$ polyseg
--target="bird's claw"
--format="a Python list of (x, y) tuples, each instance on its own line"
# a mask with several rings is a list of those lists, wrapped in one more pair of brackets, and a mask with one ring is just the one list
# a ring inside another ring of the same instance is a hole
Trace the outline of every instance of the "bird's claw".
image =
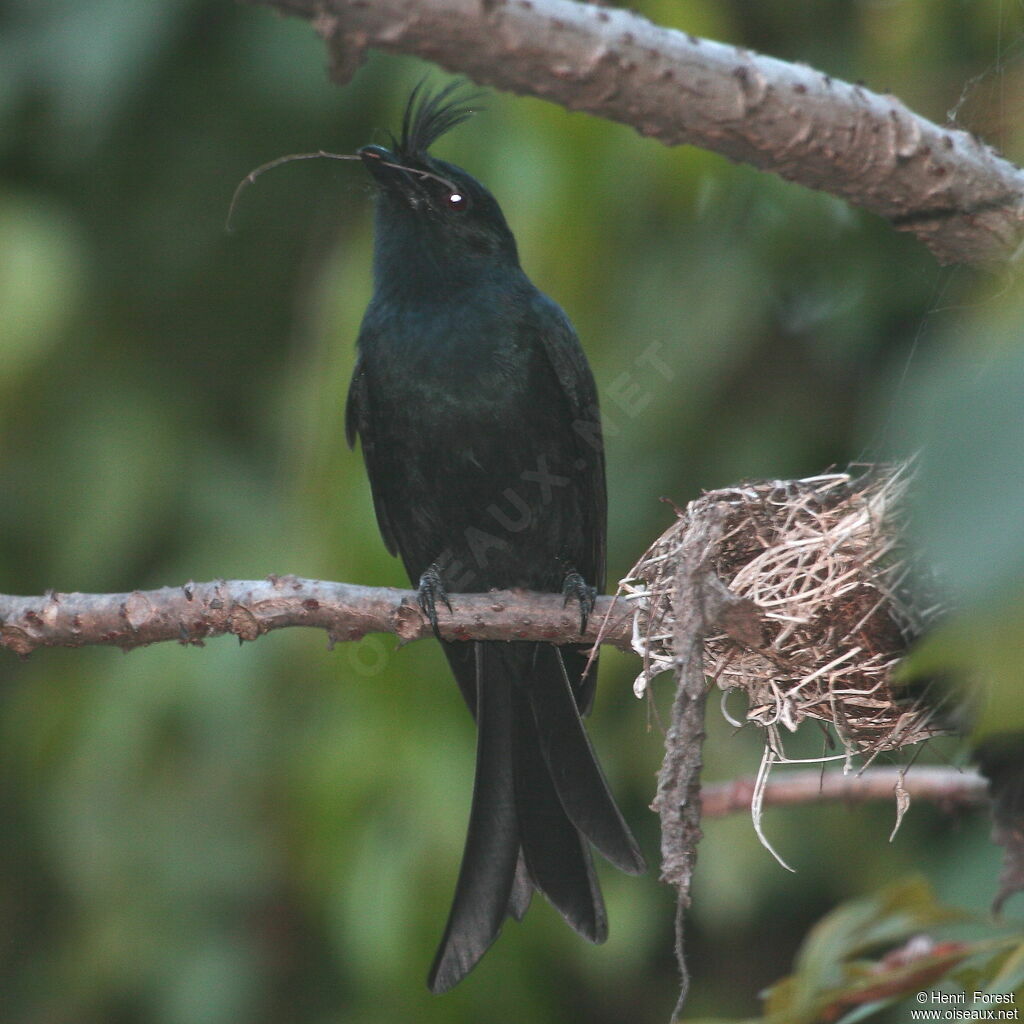
[(427, 568), (420, 577), (418, 588), (418, 603), (421, 610), (427, 617), (430, 623), (434, 634), (438, 640), (442, 640), (439, 628), (436, 607), (438, 601), (442, 602), (451, 614), (452, 609), (443, 580), (439, 566), (435, 563)]
[(594, 607), (597, 593), (595, 587), (588, 585), (582, 575), (573, 569), (566, 574), (563, 583), (562, 592), (565, 598), (563, 606), (567, 606), (573, 598), (578, 602), (580, 615), (580, 631), (581, 635), (585, 633), (590, 615)]

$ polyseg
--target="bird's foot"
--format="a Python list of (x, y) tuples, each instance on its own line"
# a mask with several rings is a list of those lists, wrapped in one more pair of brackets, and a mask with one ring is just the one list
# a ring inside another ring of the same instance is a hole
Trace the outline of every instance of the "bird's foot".
[(585, 634), (589, 617), (594, 607), (596, 596), (596, 588), (587, 584), (581, 574), (573, 570), (566, 574), (563, 583), (562, 592), (565, 598), (564, 606), (568, 605), (573, 598), (578, 602), (580, 615), (580, 633)]
[(436, 607), (438, 601), (442, 602), (451, 614), (452, 610), (442, 577), (440, 567), (437, 563), (433, 563), (421, 575), (418, 586), (418, 603), (420, 608), (427, 617), (437, 639), (442, 640), (439, 629)]

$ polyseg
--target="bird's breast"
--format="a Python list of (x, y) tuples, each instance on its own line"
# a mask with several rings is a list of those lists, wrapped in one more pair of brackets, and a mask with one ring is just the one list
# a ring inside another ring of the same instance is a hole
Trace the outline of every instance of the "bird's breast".
[(557, 590), (566, 564), (591, 573), (582, 521), (586, 521), (588, 496), (601, 484), (597, 462), (581, 460), (570, 407), (547, 354), (545, 340), (525, 301), (520, 309), (493, 296), (487, 303), (449, 303), (403, 308), (395, 302), (369, 312), (359, 342), (371, 451), (368, 467), (411, 579), (438, 559), (462, 567), (446, 576), (451, 591), (519, 586)]
[(461, 425), (500, 418), (501, 410), (514, 407), (521, 409), (530, 389), (536, 354), (523, 344), (512, 320), (499, 315), (483, 316), (456, 303), (437, 308), (393, 312), (364, 355), (374, 388), (387, 394), (389, 404), (400, 403), (413, 415), (418, 410), (429, 411), (430, 421), (438, 427), (457, 428)]

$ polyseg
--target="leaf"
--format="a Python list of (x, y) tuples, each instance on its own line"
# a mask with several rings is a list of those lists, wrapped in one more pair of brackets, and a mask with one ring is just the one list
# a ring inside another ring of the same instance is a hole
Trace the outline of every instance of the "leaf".
[(964, 918), (964, 913), (943, 906), (936, 901), (931, 887), (923, 879), (915, 878), (886, 888), (871, 897), (842, 905), (816, 925), (805, 942), (797, 961), (797, 969), (811, 974), (823, 970), (824, 965), (851, 958), (873, 947), (899, 941), (921, 931)]
[[(765, 1024), (852, 1024), (946, 977), (953, 968), (981, 952), (992, 953), (992, 945), (933, 940), (925, 933), (936, 927), (967, 919), (969, 915), (938, 903), (930, 887), (922, 879), (912, 879), (890, 887), (867, 898), (842, 905), (824, 918), (812, 929), (797, 956), (793, 974), (781, 980), (765, 993)], [(889, 946), (896, 942), (904, 943), (878, 960), (862, 958), (871, 948)]]
[(672, 1024), (765, 1024), (761, 1018), (731, 1019), (727, 1020), (722, 1018), (701, 1018), (697, 1019), (688, 1017), (686, 1018), (677, 1018)]
[(1024, 942), (1010, 951), (994, 975), (984, 986), (983, 991), (989, 993), (1021, 993), (1024, 988)]
[[(838, 1021), (840, 1015), (850, 1006), (870, 1007), (877, 1010), (896, 1002), (911, 993), (927, 989), (946, 976), (950, 970), (972, 955), (971, 947), (966, 944), (953, 942), (931, 943), (926, 937), (918, 936), (901, 949), (892, 952), (878, 962), (860, 965), (859, 977), (846, 987), (828, 995), (828, 1001), (818, 1007), (816, 1019), (824, 1021)], [(868, 1014), (860, 1013), (853, 1019), (862, 1019)]]

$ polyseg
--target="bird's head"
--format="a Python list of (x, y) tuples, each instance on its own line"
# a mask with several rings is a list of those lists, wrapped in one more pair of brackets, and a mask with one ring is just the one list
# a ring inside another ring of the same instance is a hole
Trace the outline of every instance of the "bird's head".
[(429, 148), (437, 139), (472, 116), (473, 110), (457, 94), (463, 84), (457, 81), (432, 94), (420, 84), (413, 90), (406, 107), (399, 136), (391, 135), (391, 146), (367, 145), (357, 151), (378, 187), (376, 239), (377, 257), (390, 273), (396, 259), (407, 261), (420, 256), (454, 273), (508, 261), (518, 265), (515, 241), (497, 201), (483, 185), (463, 169), (429, 155)]

